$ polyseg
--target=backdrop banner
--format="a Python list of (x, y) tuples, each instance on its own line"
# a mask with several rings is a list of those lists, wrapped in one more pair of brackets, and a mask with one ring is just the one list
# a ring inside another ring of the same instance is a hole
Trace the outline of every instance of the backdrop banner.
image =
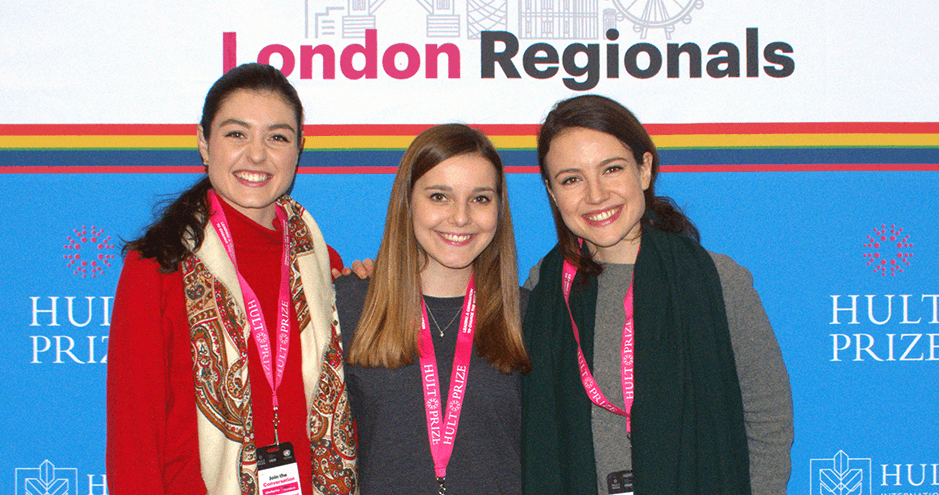
[(729, 255), (750, 270), (783, 351), (793, 387), (796, 433), (789, 493), (804, 495), (939, 494), (939, 281), (939, 116), (937, 6), (924, 0), (896, 3), (663, 0), (312, 0), (284, 2), (146, 2), (8, 2), (0, 10), (0, 207), (5, 215), (0, 251), (4, 265), (0, 371), (8, 380), (0, 395), (0, 413), (8, 426), (0, 444), (0, 494), (105, 494), (105, 382), (110, 313), (122, 263), (121, 248), (153, 220), (155, 206), (201, 179), (202, 167), (194, 138), (206, 91), (229, 67), (255, 61), (279, 67), (298, 89), (306, 110), (306, 146), (291, 194), (309, 210), (347, 264), (377, 253), (393, 172), (414, 135), (434, 124), (463, 121), (490, 135), (507, 163), (521, 278), (557, 242), (548, 203), (537, 169), (535, 141), (539, 123), (557, 100), (584, 93), (608, 95), (632, 109), (652, 134), (663, 160), (658, 193), (673, 197), (698, 226), (706, 249)]

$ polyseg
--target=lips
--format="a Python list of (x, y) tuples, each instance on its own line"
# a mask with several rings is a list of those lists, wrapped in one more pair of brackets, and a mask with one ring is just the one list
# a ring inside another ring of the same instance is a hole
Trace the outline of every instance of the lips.
[(599, 227), (607, 225), (614, 222), (619, 216), (623, 209), (623, 205), (618, 205), (606, 209), (589, 212), (581, 215), (586, 222), (592, 226)]
[(272, 177), (272, 175), (267, 173), (261, 172), (243, 170), (239, 170), (232, 173), (241, 182), (250, 186), (262, 185), (269, 181)]
[(436, 232), (439, 237), (449, 244), (454, 245), (463, 245), (469, 242), (474, 236), (474, 234), (460, 234), (440, 232)]

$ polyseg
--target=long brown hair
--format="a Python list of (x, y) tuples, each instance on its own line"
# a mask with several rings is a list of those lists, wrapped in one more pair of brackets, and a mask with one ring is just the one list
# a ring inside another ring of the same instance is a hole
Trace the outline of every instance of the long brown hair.
[[(655, 195), (655, 184), (660, 165), (660, 159), (652, 139), (634, 114), (614, 100), (598, 95), (582, 95), (558, 102), (547, 116), (539, 131), (538, 142), (538, 158), (541, 175), (546, 188), (551, 187), (545, 158), (554, 139), (566, 130), (573, 128), (586, 128), (613, 136), (630, 149), (637, 163), (642, 165), (644, 154), (648, 152), (652, 157), (650, 186), (643, 192), (647, 210), (639, 222), (642, 227), (653, 226), (660, 230), (681, 234), (699, 241), (699, 231), (670, 197)], [(594, 260), (588, 250), (579, 248), (576, 235), (567, 227), (556, 204), (549, 200), (563, 257), (585, 274), (596, 275), (603, 270)]]
[(397, 170), (390, 197), (384, 233), (361, 317), (348, 356), (349, 363), (360, 366), (394, 368), (413, 363), (418, 350), (422, 295), (420, 273), (427, 263), (427, 255), (419, 245), (414, 232), (411, 203), (414, 185), (428, 171), (449, 158), (471, 154), (479, 155), (491, 163), (497, 173), (496, 193), (498, 197), (499, 221), (492, 241), (479, 255), (472, 264), (477, 293), (477, 320), (474, 342), (480, 355), (505, 374), (515, 369), (528, 372), (530, 364), (522, 342), (519, 317), (519, 299), (514, 237), (506, 187), (505, 171), (500, 157), (489, 139), (479, 131), (462, 124), (447, 124), (433, 127), (419, 134), (406, 151)]

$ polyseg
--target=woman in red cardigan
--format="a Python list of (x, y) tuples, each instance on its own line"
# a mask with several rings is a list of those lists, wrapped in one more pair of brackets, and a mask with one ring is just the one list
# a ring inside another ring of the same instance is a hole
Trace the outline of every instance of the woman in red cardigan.
[(171, 203), (142, 237), (129, 243), (114, 305), (109, 345), (107, 472), (110, 493), (253, 494), (277, 485), (280, 493), (355, 493), (355, 440), (343, 382), (342, 358), (330, 274), (330, 253), (315, 222), (302, 206), (285, 194), (294, 179), (303, 142), (303, 111), (297, 92), (276, 68), (248, 63), (230, 70), (215, 83), (207, 95), (198, 132), (199, 151), (208, 176)]

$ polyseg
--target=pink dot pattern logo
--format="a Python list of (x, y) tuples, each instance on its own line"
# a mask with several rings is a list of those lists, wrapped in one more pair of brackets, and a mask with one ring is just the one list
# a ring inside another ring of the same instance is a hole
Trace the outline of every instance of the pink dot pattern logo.
[(864, 243), (866, 250), (863, 255), (868, 266), (872, 267), (875, 274), (895, 276), (899, 273), (903, 273), (905, 267), (910, 267), (913, 254), (908, 250), (914, 246), (910, 239), (910, 234), (904, 234), (904, 229), (892, 224), (888, 227), (885, 223), (879, 227), (875, 227)]
[(111, 268), (111, 262), (116, 256), (113, 252), (115, 248), (111, 241), (111, 236), (106, 236), (104, 230), (93, 226), (89, 228), (83, 226), (73, 230), (73, 235), (67, 236), (67, 242), (63, 247), (66, 252), (63, 257), (66, 261), (66, 266), (73, 274), (82, 278), (94, 278), (104, 273), (105, 268)]

